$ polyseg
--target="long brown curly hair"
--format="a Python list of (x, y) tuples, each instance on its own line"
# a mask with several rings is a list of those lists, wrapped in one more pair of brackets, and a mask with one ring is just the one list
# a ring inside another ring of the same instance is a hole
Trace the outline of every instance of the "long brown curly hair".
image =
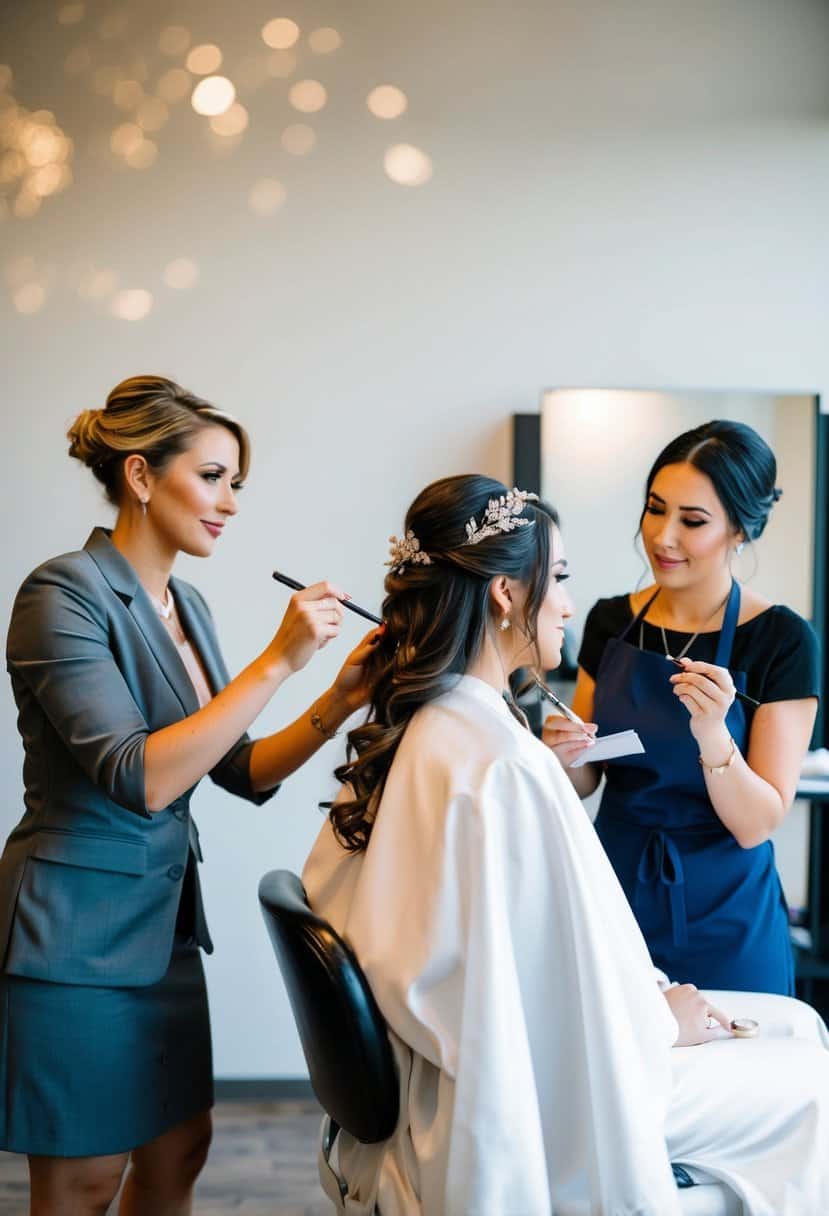
[(338, 780), (349, 787), (354, 796), (336, 801), (328, 812), (334, 832), (346, 851), (357, 852), (366, 849), (384, 783), (404, 732), (415, 711), (451, 688), (481, 650), (489, 617), (489, 588), (494, 577), (508, 576), (527, 586), (523, 628), (535, 652), (537, 615), (547, 592), (550, 574), (552, 525), (558, 525), (557, 513), (541, 501), (526, 503), (522, 515), (530, 524), (468, 544), (465, 525), (473, 518), (480, 523), (490, 501), (508, 493), (505, 486), (492, 478), (473, 474), (445, 478), (430, 485), (417, 496), (406, 515), (405, 532), (413, 531), (431, 564), (408, 563), (386, 575), (382, 614), (386, 629), (371, 655), (367, 676), (374, 688), (367, 721), (348, 733), (346, 762), (334, 771)]

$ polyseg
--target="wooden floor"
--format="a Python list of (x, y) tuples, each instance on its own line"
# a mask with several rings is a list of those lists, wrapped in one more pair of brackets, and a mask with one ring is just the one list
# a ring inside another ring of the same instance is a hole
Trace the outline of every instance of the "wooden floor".
[[(334, 1208), (325, 1198), (318, 1184), (316, 1158), (321, 1114), (314, 1103), (305, 1101), (270, 1103), (221, 1102), (214, 1110), (214, 1138), (208, 1163), (196, 1190), (194, 1216), (331, 1216)], [(0, 1152), (0, 1216), (25, 1216), (29, 1209), (26, 1159)]]

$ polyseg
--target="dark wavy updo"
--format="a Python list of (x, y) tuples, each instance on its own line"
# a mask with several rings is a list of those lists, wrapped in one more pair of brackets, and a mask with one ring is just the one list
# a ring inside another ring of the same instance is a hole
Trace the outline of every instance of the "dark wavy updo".
[[(774, 453), (762, 437), (749, 425), (727, 420), (713, 420), (683, 433), (668, 444), (658, 456), (646, 479), (645, 505), (656, 475), (664, 466), (680, 463), (689, 463), (709, 478), (733, 528), (742, 533), (746, 541), (754, 541), (762, 534), (772, 507), (783, 494), (775, 485), (777, 469)], [(643, 507), (640, 526), (645, 512)]]
[(521, 515), (531, 523), (469, 545), (465, 527), (473, 517), (480, 525), (490, 501), (508, 493), (505, 485), (482, 475), (460, 475), (435, 482), (419, 493), (405, 517), (405, 533), (412, 531), (432, 564), (408, 564), (387, 574), (382, 615), (387, 628), (372, 655), (367, 674), (374, 687), (368, 722), (348, 733), (347, 762), (336, 770), (337, 779), (349, 785), (355, 797), (334, 804), (329, 815), (337, 837), (347, 850), (357, 852), (366, 848), (380, 795), (402, 735), (416, 710), (450, 689), (481, 650), (489, 617), (489, 586), (496, 576), (508, 576), (528, 588), (523, 621), (519, 622), (535, 651), (537, 616), (549, 586), (552, 524), (559, 524), (555, 510), (541, 502), (527, 502)]
[(66, 433), (70, 441), (69, 455), (87, 465), (105, 488), (109, 499), (116, 506), (120, 505), (122, 486), (121, 470), (126, 457), (131, 454), (142, 454), (154, 472), (161, 473), (168, 462), (188, 448), (198, 430), (221, 424), (235, 435), (240, 447), (240, 475), (243, 480), (247, 473), (250, 455), (249, 439), (242, 425), (231, 415), (165, 377), (153, 375), (140, 375), (121, 381), (108, 395), (105, 407), (82, 410)]

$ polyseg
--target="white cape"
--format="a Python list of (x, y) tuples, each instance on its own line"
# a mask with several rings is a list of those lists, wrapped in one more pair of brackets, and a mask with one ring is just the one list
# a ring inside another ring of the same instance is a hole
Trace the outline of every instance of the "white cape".
[[(732, 1040), (703, 1048), (671, 1050), (678, 1032), (632, 912), (579, 801), (555, 756), (515, 722), (496, 690), (466, 675), (452, 691), (418, 712), (407, 729), (390, 770), (367, 852), (348, 855), (325, 824), (302, 874), (310, 902), (353, 946), (389, 1027), (401, 1077), (401, 1117), (395, 1137), (382, 1146), (362, 1146), (341, 1133), (340, 1166), (350, 1185), (350, 1212), (372, 1212), (376, 1202), (384, 1216), (544, 1216), (576, 1210), (609, 1216), (675, 1216), (681, 1209), (667, 1154), (689, 1140), (688, 1162), (735, 1183), (753, 1216), (829, 1212), (829, 1187), (815, 1155), (829, 1150), (824, 1104), (829, 1102), (829, 1054), (806, 1042), (806, 1089), (779, 1118), (798, 1158), (774, 1193), (796, 1195), (792, 1206), (766, 1207), (766, 1191), (722, 1165), (722, 1119), (712, 1118), (719, 1099), (708, 1093), (705, 1116), (718, 1134), (701, 1135), (693, 1109), (698, 1100), (693, 1053), (720, 1050), (713, 1086), (730, 1052), (759, 1044)], [(823, 1104), (811, 1101), (816, 1082), (823, 1085)], [(749, 1163), (758, 1150), (746, 1140)]]

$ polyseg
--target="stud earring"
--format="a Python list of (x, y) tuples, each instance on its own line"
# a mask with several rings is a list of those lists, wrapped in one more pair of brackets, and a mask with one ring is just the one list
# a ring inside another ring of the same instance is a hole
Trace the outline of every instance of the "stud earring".
[(511, 626), (511, 623), (508, 615), (504, 615), (500, 623), (499, 627), (502, 632), (508, 631)]

